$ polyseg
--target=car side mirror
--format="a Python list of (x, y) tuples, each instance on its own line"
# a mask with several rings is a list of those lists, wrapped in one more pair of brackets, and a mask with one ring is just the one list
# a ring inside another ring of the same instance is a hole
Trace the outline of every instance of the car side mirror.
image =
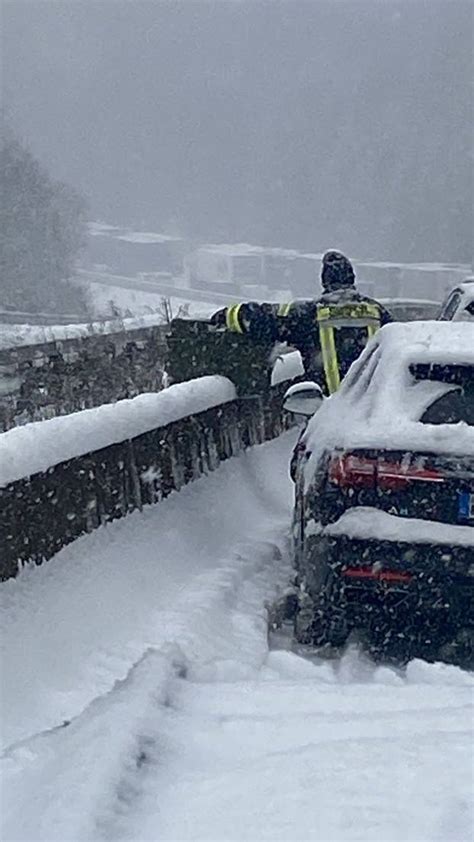
[(283, 400), (283, 409), (296, 415), (301, 415), (308, 418), (314, 415), (316, 411), (320, 408), (324, 400), (323, 393), (319, 385), (311, 381), (304, 382), (295, 384), (288, 389), (285, 394)]

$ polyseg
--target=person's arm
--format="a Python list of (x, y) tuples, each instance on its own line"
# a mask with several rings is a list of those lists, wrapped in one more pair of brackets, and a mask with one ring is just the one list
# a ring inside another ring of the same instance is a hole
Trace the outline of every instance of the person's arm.
[(211, 318), (211, 323), (219, 327), (223, 327), (232, 332), (239, 334), (245, 334), (255, 341), (278, 342), (278, 327), (273, 305), (254, 302), (243, 302), (238, 304), (231, 305), (216, 312)]
[(226, 326), (226, 318), (227, 308), (221, 308), (212, 315), (209, 320), (212, 325), (216, 327), (225, 328)]
[(389, 311), (382, 305), (378, 302), (378, 305), (380, 309), (381, 315), (381, 326), (384, 326), (386, 324), (391, 323), (394, 321), (393, 317)]
[(394, 320), (391, 314), (380, 302), (375, 299), (367, 297), (365, 297), (361, 300), (364, 300), (369, 303), (375, 305), (379, 311), (380, 315), (380, 326), (393, 322)]

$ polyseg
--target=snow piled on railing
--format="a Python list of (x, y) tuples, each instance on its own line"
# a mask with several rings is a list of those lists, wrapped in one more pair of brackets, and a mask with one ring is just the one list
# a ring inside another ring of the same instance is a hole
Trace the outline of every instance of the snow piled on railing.
[(158, 393), (149, 393), (64, 416), (32, 423), (15, 428), (0, 435), (0, 487), (48, 469), (59, 463), (131, 438), (186, 417), (235, 399), (237, 391), (231, 381), (219, 375), (212, 375), (173, 385)]

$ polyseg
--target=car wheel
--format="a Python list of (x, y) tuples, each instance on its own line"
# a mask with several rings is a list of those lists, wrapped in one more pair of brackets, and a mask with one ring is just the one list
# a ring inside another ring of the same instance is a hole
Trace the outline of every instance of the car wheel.
[(448, 662), (469, 670), (474, 669), (474, 629), (460, 629), (454, 639), (454, 640), (441, 646), (439, 650), (439, 656), (441, 660)]
[(294, 631), (295, 637), (298, 643), (307, 645), (313, 643), (314, 609), (313, 603), (307, 594), (304, 593), (299, 596), (296, 612), (294, 616)]
[(300, 596), (294, 622), (295, 638), (299, 643), (320, 646), (342, 647), (347, 640), (350, 630), (349, 624), (342, 608), (332, 604), (325, 604), (321, 601), (314, 602), (307, 593), (303, 592)]

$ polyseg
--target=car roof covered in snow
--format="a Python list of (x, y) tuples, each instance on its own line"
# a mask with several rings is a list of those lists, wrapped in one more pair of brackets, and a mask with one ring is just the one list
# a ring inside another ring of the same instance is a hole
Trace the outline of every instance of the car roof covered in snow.
[(459, 288), (463, 295), (463, 304), (465, 304), (467, 299), (470, 301), (474, 299), (474, 278), (466, 281), (459, 285)]
[(399, 354), (401, 358), (414, 357), (413, 362), (429, 360), (462, 363), (474, 363), (474, 327), (468, 323), (457, 323), (430, 321), (420, 321), (409, 323), (397, 323), (388, 325), (379, 331), (375, 341), (384, 350)]
[(306, 480), (310, 481), (322, 452), (338, 448), (366, 448), (443, 453), (474, 456), (474, 428), (464, 423), (432, 425), (420, 422), (423, 413), (435, 400), (454, 388), (452, 384), (441, 380), (416, 377), (412, 370), (413, 365), (446, 365), (474, 367), (474, 325), (463, 322), (430, 322), (393, 323), (383, 327), (369, 343), (360, 357), (351, 367), (338, 392), (327, 399), (308, 425), (306, 436), (308, 450), (313, 452), (306, 469)]
[(474, 277), (472, 278), (467, 278), (462, 282), (458, 284), (450, 290), (449, 296), (456, 292), (460, 293), (463, 297), (463, 304), (465, 299), (471, 300), (474, 296)]

